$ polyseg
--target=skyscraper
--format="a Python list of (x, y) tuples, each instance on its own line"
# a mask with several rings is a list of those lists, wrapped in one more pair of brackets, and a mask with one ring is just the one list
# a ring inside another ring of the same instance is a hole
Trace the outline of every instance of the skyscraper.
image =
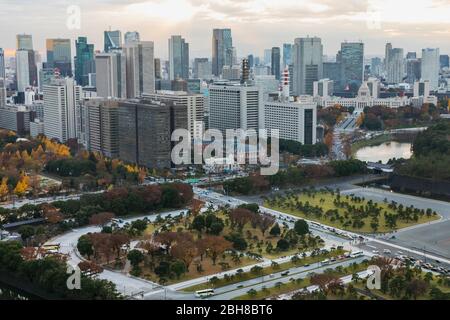
[(77, 119), (79, 138), (79, 140), (88, 150), (98, 152), (109, 158), (119, 158), (119, 126), (118, 111), (119, 101), (115, 99), (91, 98), (84, 101), (78, 105)]
[(154, 50), (154, 45), (152, 41), (143, 41), (130, 44), (125, 47), (126, 65), (127, 98), (134, 98), (141, 97), (144, 93), (149, 94), (155, 92), (155, 73)]
[(350, 91), (357, 92), (362, 83), (364, 79), (364, 44), (359, 42), (351, 43), (346, 42), (341, 44), (341, 48), (340, 61), (342, 70), (341, 75), (342, 77), (340, 83), (342, 89), (349, 87)]
[(0, 78), (1, 78), (5, 79), (6, 77), (5, 65), (4, 52), (2, 48), (0, 48)]
[(126, 45), (128, 45), (136, 42), (140, 42), (140, 36), (139, 32), (135, 31), (131, 31), (133, 32), (126, 32), (124, 36), (125, 44)]
[(221, 73), (226, 61), (226, 55), (228, 50), (233, 47), (232, 42), (231, 29), (214, 29), (212, 39), (212, 74), (218, 77)]
[(95, 73), (94, 44), (87, 44), (87, 37), (79, 37), (75, 42), (76, 50), (76, 54), (74, 62), (75, 64), (75, 78), (78, 85), (85, 86), (89, 85), (89, 74)]
[(421, 74), (422, 80), (430, 82), (430, 90), (437, 90), (439, 85), (439, 81), (440, 59), (440, 52), (439, 48), (427, 48), (422, 50), (421, 70)]
[(285, 68), (289, 66), (292, 62), (292, 44), (285, 44), (287, 43), (283, 44), (283, 68)]
[(201, 79), (207, 79), (211, 78), (212, 73), (211, 70), (211, 64), (208, 58), (195, 58), (194, 60), (193, 73), (194, 78)]
[(387, 82), (393, 84), (397, 84), (402, 82), (404, 77), (405, 71), (405, 64), (404, 53), (403, 49), (399, 48), (392, 48), (392, 46), (389, 42), (386, 46), (386, 50), (385, 67)]
[(440, 65), (441, 69), (445, 68), (450, 66), (449, 55), (440, 55)]
[(113, 31), (105, 31), (104, 34), (104, 52), (107, 53), (114, 49), (120, 49), (122, 46), (122, 36), (121, 31), (117, 30)]
[(257, 130), (264, 127), (264, 113), (263, 92), (261, 88), (256, 86), (240, 85), (229, 85), (215, 84), (210, 86), (209, 91), (209, 128), (221, 130), (224, 134), (227, 129), (242, 129), (244, 130), (253, 129)]
[(77, 122), (76, 107), (79, 103), (81, 98), (82, 90), (81, 86), (76, 85), (74, 79), (68, 78), (63, 79), (53, 79), (50, 85), (45, 85), (43, 88), (44, 104), (44, 133), (50, 139), (55, 138), (64, 144), (68, 139), (77, 138)]
[(59, 70), (60, 74), (64, 77), (72, 77), (71, 50), (71, 46), (70, 39), (47, 39), (46, 43), (47, 55), (47, 63), (45, 64), (45, 68), (54, 68)]
[(277, 80), (280, 80), (281, 72), (280, 68), (281, 60), (281, 51), (279, 47), (273, 47), (271, 51), (271, 74), (274, 75)]
[[(119, 153), (122, 160), (151, 168), (171, 168), (171, 123), (179, 122), (176, 118), (178, 114), (169, 106), (165, 104), (146, 100), (127, 100), (129, 101), (119, 102)], [(184, 124), (177, 124), (182, 127)], [(186, 110), (183, 115), (186, 116)], [(182, 108), (182, 111), (186, 109)]]
[(21, 49), (16, 51), (16, 75), (17, 91), (21, 92), (25, 92), (25, 89), (30, 86), (37, 86), (38, 82), (37, 75), (37, 67), (35, 62), (35, 58), (34, 51), (30, 50)]
[(107, 98), (111, 97), (116, 98), (126, 98), (127, 94), (126, 81), (126, 60), (124, 54), (119, 51), (114, 52), (97, 54), (95, 58), (96, 70), (96, 79), (97, 95), (100, 97)]
[(173, 35), (169, 40), (169, 79), (174, 80), (180, 78), (187, 80), (189, 77), (189, 44), (179, 35)]
[(20, 34), (16, 36), (17, 42), (17, 50), (33, 50), (33, 45), (32, 36), (30, 35), (24, 34)]
[(309, 37), (307, 38), (299, 38), (295, 39), (293, 60), (294, 70), (293, 94), (298, 96), (306, 94), (311, 95), (313, 94), (313, 85), (314, 81), (317, 81), (323, 77), (323, 48), (320, 37)]

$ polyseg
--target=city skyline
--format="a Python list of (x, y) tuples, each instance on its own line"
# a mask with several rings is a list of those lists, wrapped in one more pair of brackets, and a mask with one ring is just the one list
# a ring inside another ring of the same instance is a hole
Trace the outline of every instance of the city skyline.
[[(321, 38), (324, 45), (324, 54), (333, 55), (339, 50), (341, 41), (363, 41), (366, 45), (366, 56), (383, 55), (385, 42), (395, 42), (397, 46), (409, 51), (420, 52), (422, 48), (439, 47), (442, 53), (450, 53), (450, 45), (443, 40), (450, 34), (450, 24), (447, 18), (450, 11), (450, 1), (446, 0), (407, 1), (403, 0), (392, 3), (384, 0), (354, 1), (339, 5), (328, 0), (310, 1), (284, 0), (275, 2), (263, 0), (244, 1), (188, 0), (181, 0), (174, 6), (175, 0), (146, 1), (142, 0), (125, 1), (119, 0), (106, 0), (89, 3), (84, 0), (74, 1), (70, 3), (52, 3), (48, 1), (22, 1), (20, 5), (15, 1), (6, 0), (6, 4), (0, 9), (4, 26), (0, 32), (0, 47), (5, 48), (5, 55), (12, 56), (15, 48), (15, 34), (25, 33), (32, 34), (35, 49), (45, 55), (45, 40), (51, 38), (70, 38), (73, 44), (77, 36), (86, 36), (98, 51), (103, 48), (103, 31), (108, 30), (121, 30), (123, 35), (128, 31), (139, 31), (142, 40), (155, 41), (155, 56), (168, 59), (167, 37), (180, 34), (190, 43), (190, 57), (211, 57), (211, 47), (209, 41), (213, 28), (231, 28), (238, 56), (243, 57), (250, 53), (261, 57), (265, 49), (293, 42), (296, 37), (316, 36)], [(65, 26), (69, 16), (66, 10), (72, 5), (78, 5), (81, 11), (81, 22), (80, 29), (70, 30)], [(33, 14), (27, 16), (18, 8), (24, 6), (24, 2)], [(289, 21), (289, 28), (285, 27)]]

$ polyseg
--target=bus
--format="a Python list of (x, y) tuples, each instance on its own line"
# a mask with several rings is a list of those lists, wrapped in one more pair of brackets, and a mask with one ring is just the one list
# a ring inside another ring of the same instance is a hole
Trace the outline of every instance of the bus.
[(204, 298), (209, 297), (214, 295), (214, 290), (212, 289), (207, 289), (203, 290), (197, 291), (196, 290), (195, 295), (198, 298)]
[(363, 251), (355, 251), (357, 252), (352, 252), (350, 256), (351, 258), (355, 258), (360, 257), (364, 255)]

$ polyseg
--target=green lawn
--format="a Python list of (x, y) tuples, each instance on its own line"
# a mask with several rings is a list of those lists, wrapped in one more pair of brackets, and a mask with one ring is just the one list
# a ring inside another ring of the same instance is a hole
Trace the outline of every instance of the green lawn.
[(245, 272), (238, 276), (233, 277), (232, 279), (226, 280), (222, 278), (217, 281), (214, 285), (210, 283), (205, 283), (197, 285), (183, 289), (183, 291), (190, 292), (212, 288), (219, 288), (225, 286), (234, 284), (245, 281), (283, 271), (288, 270), (294, 267), (298, 267), (307, 264), (313, 264), (328, 258), (336, 257), (345, 253), (345, 251), (337, 250), (325, 255), (318, 255), (320, 256), (302, 258), (295, 264), (290, 261), (285, 263), (279, 264), (277, 268), (271, 267), (264, 268), (260, 274), (256, 274), (251, 272)]
[[(311, 285), (310, 278), (306, 278), (299, 282), (293, 281), (286, 284), (283, 284), (277, 287), (269, 288), (263, 290), (257, 291), (256, 295), (247, 294), (237, 297), (232, 300), (262, 300), (271, 297), (292, 292), (298, 290), (305, 288)], [(367, 268), (367, 264), (363, 263), (355, 266), (352, 266), (345, 268), (340, 272), (335, 271), (331, 274), (340, 277), (360, 272)]]
[[(289, 208), (285, 205), (270, 205), (267, 200), (264, 205), (269, 208), (290, 214), (302, 218), (322, 223), (337, 228), (355, 232), (366, 233), (374, 233), (374, 231), (371, 227), (371, 218), (367, 217), (363, 219), (365, 225), (361, 228), (354, 228), (352, 225), (348, 226), (344, 226), (340, 220), (334, 220), (329, 219), (323, 215), (320, 217), (310, 214), (306, 214), (300, 210)], [(338, 209), (339, 216), (345, 216), (346, 210), (345, 208), (336, 208), (334, 202), (336, 196), (327, 191), (319, 191), (310, 196), (304, 193), (296, 196), (299, 201), (304, 203), (308, 202), (313, 207), (317, 206), (322, 208), (324, 213), (330, 210)], [(386, 226), (385, 221), (384, 212), (391, 214), (397, 214), (393, 209), (389, 208), (387, 203), (376, 203), (382, 209), (378, 219), (379, 226), (375, 233), (382, 233), (391, 232), (395, 230)], [(399, 229), (429, 222), (440, 219), (439, 215), (428, 217), (424, 215), (419, 217), (419, 221), (406, 221), (398, 219), (396, 229)], [(367, 205), (369, 201), (365, 200), (360, 203), (353, 202), (349, 196), (349, 200), (345, 200), (345, 196), (341, 195), (341, 201), (346, 201), (355, 206), (358, 207)], [(294, 203), (294, 198), (289, 198), (290, 203)]]

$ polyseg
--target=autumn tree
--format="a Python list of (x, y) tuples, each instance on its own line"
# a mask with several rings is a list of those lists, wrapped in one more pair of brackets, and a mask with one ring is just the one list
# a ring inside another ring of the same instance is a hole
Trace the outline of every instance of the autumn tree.
[(206, 237), (198, 240), (198, 246), (203, 249), (202, 251), (206, 252), (209, 254), (214, 266), (216, 263), (217, 257), (221, 254), (228, 250), (232, 248), (232, 243), (220, 236), (208, 236)]
[(102, 213), (95, 214), (91, 216), (89, 220), (89, 224), (92, 225), (103, 226), (110, 222), (111, 220), (115, 218), (115, 217), (114, 213), (108, 212), (100, 212)]
[(8, 182), (8, 178), (7, 177), (3, 177), (1, 181), (0, 188), (0, 201), (5, 201), (7, 197), (9, 194)]

